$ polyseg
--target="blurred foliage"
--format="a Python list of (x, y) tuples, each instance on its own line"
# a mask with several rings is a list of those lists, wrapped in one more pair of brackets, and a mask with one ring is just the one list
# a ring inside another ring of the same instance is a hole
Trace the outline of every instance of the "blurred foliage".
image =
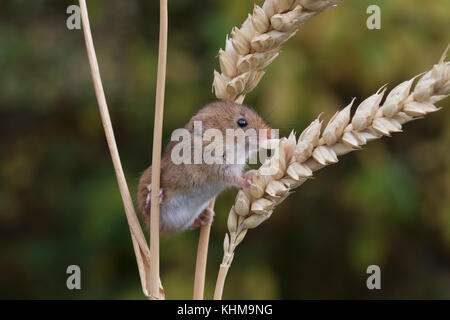
[[(76, 1), (50, 0), (1, 0), (0, 7), (0, 298), (115, 299), (143, 298), (128, 228), (103, 132), (90, 76), (82, 32), (66, 29), (66, 8)], [(338, 164), (322, 170), (280, 206), (269, 221), (249, 233), (238, 249), (225, 286), (224, 298), (450, 298), (450, 104), (448, 99), (439, 105), (445, 109), (405, 126), (405, 133), (371, 143), (363, 151), (348, 155)], [(326, 119), (356, 96), (360, 102), (388, 82), (390, 87), (430, 68), (439, 58), (450, 38), (450, 0), (421, 1), (345, 0), (343, 4), (320, 15), (304, 25), (287, 44), (258, 87), (246, 100), (285, 135), (292, 129), (300, 131), (320, 113)], [(150, 165), (157, 57), (158, 1), (89, 0), (90, 18), (105, 88), (121, 156), (131, 190), (134, 194), (139, 173)], [(173, 130), (184, 125), (196, 109), (213, 98), (211, 92), (212, 70), (218, 67), (217, 52), (231, 28), (241, 23), (252, 9), (253, 1), (231, 0), (198, 1), (188, 0), (169, 0), (170, 23), (164, 136), (166, 142)], [(197, 230), (161, 242), (161, 271), (168, 298), (190, 298), (192, 293), (197, 234)], [(206, 295), (211, 298), (221, 257), (226, 216), (236, 191), (229, 191), (218, 198), (209, 254)], [(66, 290), (66, 266), (76, 264), (82, 268), (82, 291)], [(380, 265), (382, 272), (382, 290), (370, 291), (366, 288), (366, 267), (371, 264)], [(378, 3), (382, 14), (382, 30), (369, 31), (366, 27), (366, 7)]]

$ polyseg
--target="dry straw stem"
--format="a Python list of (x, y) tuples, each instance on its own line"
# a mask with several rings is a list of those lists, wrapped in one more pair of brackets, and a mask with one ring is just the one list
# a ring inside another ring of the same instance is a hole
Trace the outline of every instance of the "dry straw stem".
[[(84, 34), (89, 62), (95, 90), (106, 138), (114, 167), (127, 219), (130, 229), (134, 251), (136, 256), (143, 293), (149, 298), (149, 292), (148, 283), (150, 251), (136, 215), (132, 199), (126, 181), (122, 167), (115, 139), (111, 121), (105, 96), (102, 83), (97, 59), (93, 42), (86, 3), (85, 0), (79, 0)], [(164, 291), (158, 278), (158, 287), (160, 296), (164, 296)]]
[(167, 0), (160, 0), (160, 18), (159, 41), (157, 80), (154, 127), (152, 161), (152, 178), (151, 182), (152, 186), (151, 197), (150, 232), (150, 270), (149, 283), (150, 299), (159, 299), (163, 298), (160, 294), (160, 290), (159, 239), (159, 197), (161, 161), (163, 114), (164, 106), (165, 83), (166, 75), (167, 47), (168, 19)]
[(231, 33), (231, 38), (226, 38), (225, 50), (219, 50), (219, 58), (221, 73), (214, 71), (213, 91), (218, 99), (230, 100), (242, 103), (246, 94), (255, 88), (265, 73), (263, 70), (279, 55), (281, 45), (294, 35), (298, 30), (299, 26), (311, 18), (324, 10), (337, 4), (343, 0), (266, 0), (262, 6), (255, 5), (253, 13), (249, 15), (240, 28), (234, 27)]
[[(255, 228), (270, 217), (275, 207), (287, 197), (293, 189), (299, 186), (312, 177), (314, 171), (338, 162), (338, 156), (357, 150), (370, 141), (402, 131), (402, 124), (420, 118), (439, 109), (434, 104), (450, 95), (450, 62), (444, 62), (445, 53), (440, 62), (422, 76), (413, 89), (411, 90), (415, 77), (400, 84), (391, 90), (382, 104), (382, 100), (385, 95), (386, 89), (382, 88), (376, 93), (360, 103), (355, 112), (354, 116), (350, 119), (350, 110), (354, 101), (333, 116), (325, 128), (321, 130), (322, 122), (319, 118), (312, 122), (301, 134), (298, 139), (292, 131), (289, 137), (280, 139), (277, 143), (277, 150), (274, 156), (265, 162), (254, 177), (250, 187), (238, 192), (234, 205), (231, 209), (228, 218), (228, 233), (224, 240), (224, 254), (217, 281), (214, 299), (221, 299), (225, 277), (233, 259), (234, 252), (237, 245), (242, 242), (248, 230)], [(264, 169), (271, 169), (271, 175), (262, 174)]]
[[(203, 300), (204, 296), (204, 291), (206, 271), (207, 261), (207, 257), (209, 242), (210, 231), (211, 227), (211, 223), (208, 223), (200, 228), (199, 242), (197, 252), (196, 264), (194, 285), (193, 296), (193, 300)], [(213, 209), (215, 202), (215, 198), (209, 203), (209, 208)]]

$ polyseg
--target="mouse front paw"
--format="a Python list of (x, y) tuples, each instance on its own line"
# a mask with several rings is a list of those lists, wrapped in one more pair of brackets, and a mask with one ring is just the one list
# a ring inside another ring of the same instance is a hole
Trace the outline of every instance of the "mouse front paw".
[[(151, 208), (151, 193), (152, 189), (151, 184), (148, 184), (147, 187), (148, 192), (147, 195), (144, 209), (146, 214), (150, 214)], [(158, 203), (161, 204), (163, 199), (163, 189), (159, 189), (158, 196)]]
[(244, 179), (252, 181), (253, 177), (257, 174), (257, 170), (251, 169), (253, 170), (250, 170), (244, 173), (243, 178), (244, 176)]
[(237, 187), (238, 188), (244, 188), (242, 189), (248, 188), (251, 184), (251, 180), (246, 177), (244, 176), (246, 175), (241, 176), (233, 175), (228, 178), (227, 181), (229, 183), (233, 186)]
[(202, 212), (196, 219), (190, 227), (189, 229), (194, 229), (201, 226), (208, 224), (212, 224), (215, 213), (211, 208), (207, 207)]

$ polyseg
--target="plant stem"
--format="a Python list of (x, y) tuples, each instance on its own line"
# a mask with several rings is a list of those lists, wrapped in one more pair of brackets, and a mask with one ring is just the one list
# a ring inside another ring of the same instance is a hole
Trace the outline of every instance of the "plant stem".
[[(201, 226), (200, 231), (198, 247), (197, 254), (195, 276), (194, 285), (193, 300), (204, 300), (204, 291), (206, 270), (208, 249), (210, 232), (211, 227), (211, 223), (205, 225)], [(214, 210), (215, 198), (209, 203), (209, 208)]]
[[(106, 138), (116, 175), (128, 223), (130, 227), (134, 250), (135, 252), (142, 284), (145, 283), (145, 274), (144, 261), (148, 261), (150, 255), (150, 251), (135, 212), (132, 199), (128, 188), (122, 167), (115, 139), (111, 121), (101, 79), (99, 68), (92, 37), (87, 8), (85, 0), (79, 0), (81, 12), (84, 34), (88, 56), (94, 86)], [(148, 292), (144, 285), (143, 290), (146, 295)]]
[(160, 188), (161, 152), (162, 146), (162, 131), (165, 87), (167, 52), (168, 15), (167, 0), (160, 0), (160, 23), (159, 46), (158, 61), (157, 82), (155, 108), (153, 143), (152, 164), (152, 180), (150, 229), (150, 269), (149, 286), (150, 296), (155, 299), (159, 299), (159, 275), (160, 273), (159, 266), (159, 197), (158, 193)]
[(217, 279), (214, 294), (214, 300), (221, 300), (222, 298), (223, 291), (226, 278), (228, 271), (232, 261), (233, 256), (225, 253), (222, 263), (221, 263)]
[(221, 300), (225, 281), (226, 277), (229, 268), (230, 267), (221, 265), (219, 271), (215, 289), (214, 296), (214, 300)]

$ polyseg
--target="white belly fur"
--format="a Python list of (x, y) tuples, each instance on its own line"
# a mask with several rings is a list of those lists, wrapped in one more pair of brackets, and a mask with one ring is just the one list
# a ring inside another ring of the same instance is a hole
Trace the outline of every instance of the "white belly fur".
[(219, 182), (212, 183), (203, 185), (191, 190), (187, 193), (174, 196), (162, 203), (160, 210), (160, 230), (161, 234), (167, 236), (179, 233), (189, 228), (200, 214), (208, 205), (211, 200), (224, 190), (227, 186), (225, 183)]

